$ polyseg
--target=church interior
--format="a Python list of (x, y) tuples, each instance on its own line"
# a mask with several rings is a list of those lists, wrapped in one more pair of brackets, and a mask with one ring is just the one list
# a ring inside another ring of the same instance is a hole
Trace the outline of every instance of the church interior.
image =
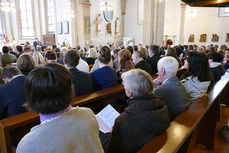
[(229, 153), (229, 31), (229, 0), (0, 0), (0, 153), (62, 153), (66, 152), (73, 153), (194, 153)]

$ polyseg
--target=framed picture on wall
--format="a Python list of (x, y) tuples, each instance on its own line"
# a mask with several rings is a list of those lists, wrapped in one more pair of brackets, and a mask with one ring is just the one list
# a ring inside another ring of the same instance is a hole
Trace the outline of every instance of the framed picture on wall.
[(58, 34), (62, 34), (62, 22), (58, 22), (57, 26)]
[(63, 24), (63, 32), (64, 34), (68, 34), (69, 32), (69, 21), (64, 21)]

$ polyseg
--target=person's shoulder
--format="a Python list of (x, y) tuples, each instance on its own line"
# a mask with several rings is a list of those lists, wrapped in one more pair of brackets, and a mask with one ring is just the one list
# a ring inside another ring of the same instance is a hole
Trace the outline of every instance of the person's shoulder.
[(32, 130), (24, 136), (20, 141), (17, 147), (16, 152), (17, 153), (26, 153), (31, 152), (36, 153), (35, 148), (37, 147), (35, 146), (39, 144), (36, 144), (40, 142), (36, 140), (38, 139), (36, 138), (39, 138), (39, 132), (38, 134), (36, 130)]
[(94, 115), (93, 111), (89, 108), (83, 107), (73, 107), (71, 112), (76, 113), (83, 114), (81, 113), (90, 114), (92, 115), (93, 114)]

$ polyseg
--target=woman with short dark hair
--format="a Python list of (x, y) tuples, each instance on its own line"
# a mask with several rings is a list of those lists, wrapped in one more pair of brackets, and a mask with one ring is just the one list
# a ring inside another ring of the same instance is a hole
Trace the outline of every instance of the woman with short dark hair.
[(185, 62), (185, 66), (184, 66), (187, 70), (186, 78), (180, 82), (184, 85), (185, 89), (189, 96), (192, 100), (196, 99), (204, 95), (207, 91), (209, 87), (209, 86), (213, 80), (213, 76), (212, 76), (207, 57), (202, 53), (200, 53), (195, 51), (191, 51), (187, 53), (187, 59)]
[(47, 64), (47, 65), (34, 69), (27, 77), (25, 83), (25, 87), (27, 103), (26, 104), (27, 108), (37, 113), (39, 113), (40, 117), (41, 124), (33, 127), (29, 133), (23, 137), (19, 144), (17, 148), (17, 153), (45, 153), (49, 152), (56, 153), (92, 153), (90, 152), (99, 153), (104, 153), (99, 139), (99, 128), (95, 117), (92, 111), (88, 108), (72, 107), (70, 105), (73, 96), (72, 77), (69, 71), (63, 66), (59, 64)]
[(118, 85), (118, 78), (117, 74), (115, 70), (109, 66), (108, 65), (111, 59), (110, 47), (104, 46), (100, 48), (98, 59), (100, 67), (100, 68), (92, 72), (91, 74), (93, 77), (95, 81), (94, 85), (94, 89), (97, 90), (108, 88), (113, 86)]

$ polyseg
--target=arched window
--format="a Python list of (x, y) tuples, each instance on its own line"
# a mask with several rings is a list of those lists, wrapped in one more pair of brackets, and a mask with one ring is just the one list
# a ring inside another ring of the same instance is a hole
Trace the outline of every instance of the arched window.
[(56, 30), (56, 28), (55, 24), (56, 26), (55, 19), (55, 4), (54, 0), (47, 0), (47, 9), (48, 23), (48, 31), (51, 32), (55, 32)]
[(18, 0), (19, 6), (20, 25), (20, 31), (19, 29), (21, 37), (35, 37), (34, 19), (34, 15), (33, 0)]
[(224, 14), (227, 16), (229, 16), (229, 7), (226, 7), (224, 11)]
[(229, 16), (229, 7), (224, 7), (226, 8), (219, 8), (219, 16), (222, 17)]

